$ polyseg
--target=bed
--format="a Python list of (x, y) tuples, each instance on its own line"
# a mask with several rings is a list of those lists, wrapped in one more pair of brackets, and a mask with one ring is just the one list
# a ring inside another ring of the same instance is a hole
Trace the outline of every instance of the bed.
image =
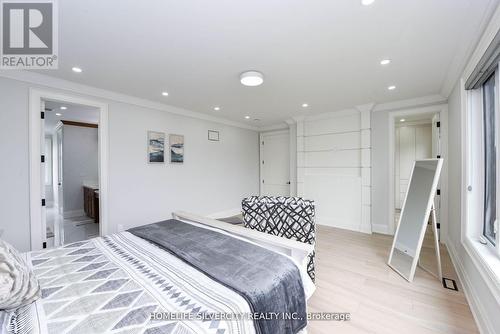
[[(305, 333), (307, 324), (305, 304), (314, 291), (314, 286), (306, 271), (308, 256), (312, 250), (311, 245), (285, 239), (184, 212), (176, 212), (172, 220), (144, 226), (107, 236), (66, 245), (59, 248), (22, 254), (39, 280), (42, 296), (36, 302), (9, 312), (0, 312), (1, 333), (124, 333), (230, 334)], [(265, 267), (265, 263), (276, 264)]]

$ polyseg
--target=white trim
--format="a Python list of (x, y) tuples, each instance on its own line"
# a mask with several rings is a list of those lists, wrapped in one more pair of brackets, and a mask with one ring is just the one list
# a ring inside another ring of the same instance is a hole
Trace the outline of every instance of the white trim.
[(474, 286), (468, 276), (460, 257), (455, 248), (452, 242), (446, 242), (447, 249), (462, 286), (465, 295), (476, 323), (480, 332), (486, 334), (495, 332), (494, 327), (490, 320), (487, 316), (488, 312), (484, 308), (482, 303), (479, 298), (479, 294), (475, 291)]
[(235, 208), (231, 209), (214, 213), (207, 215), (207, 218), (216, 219), (231, 217), (238, 215), (239, 215), (242, 213), (242, 209), (240, 208)]
[(287, 122), (279, 122), (281, 123), (274, 124), (267, 126), (260, 127), (259, 130), (261, 132), (267, 132), (279, 130), (285, 130), (289, 127), (288, 126)]
[(100, 203), (100, 224), (99, 222), (100, 235), (105, 235), (109, 233), (108, 218), (108, 170), (109, 166), (108, 162), (109, 158), (108, 145), (108, 105), (99, 101), (83, 98), (77, 95), (72, 95), (56, 90), (44, 90), (36, 88), (29, 88), (29, 166), (30, 206), (31, 250), (37, 250), (42, 248), (43, 232), (41, 228), (42, 219), (40, 181), (41, 183), (40, 153), (41, 149), (40, 140), (41, 137), (40, 106), (42, 99), (47, 99), (91, 106), (99, 108), (100, 112), (99, 117), (99, 169)]
[[(500, 305), (500, 279), (498, 273), (500, 270), (500, 260), (494, 252), (488, 247), (468, 237), (463, 244), (464, 248), (469, 255), (472, 261), (491, 292), (497, 303)], [(496, 274), (493, 268), (498, 269)]]
[[(478, 118), (477, 109), (482, 109), (482, 90), (465, 91), (464, 87), (465, 79), (462, 79), (460, 83), (462, 140), (461, 161), (462, 166), (461, 185), (461, 205), (462, 209), (461, 220), (461, 243), (491, 294), (500, 305), (500, 271), (495, 269), (500, 267), (500, 260), (495, 248), (480, 244), (477, 240), (482, 234), (482, 221), (483, 210), (481, 209), (481, 218), (476, 217), (478, 212), (471, 210), (471, 206), (476, 206), (477, 193), (481, 194), (484, 192), (483, 185), (483, 168), (479, 168), (479, 172), (472, 173), (473, 168), (472, 163), (477, 163), (477, 159), (474, 159), (472, 152), (477, 150), (473, 145), (474, 138), (482, 138), (482, 135), (473, 134), (473, 127), (479, 120), (474, 121), (474, 117)], [(468, 185), (472, 185), (472, 193), (467, 190)], [(478, 219), (481, 223), (477, 224)]]
[(416, 98), (397, 101), (379, 104), (378, 104), (373, 108), (373, 112), (388, 111), (394, 111), (403, 109), (421, 107), (432, 106), (438, 104), (447, 104), (447, 98), (437, 94), (435, 95), (430, 95)]
[[(465, 68), (461, 78), (467, 80), (471, 73), (473, 72), (479, 61), (494, 38), (497, 33), (500, 29), (500, 5), (496, 3), (497, 7), (482, 36), (478, 43), (476, 48), (471, 57), (466, 67)], [(489, 9), (492, 10), (493, 8)]]
[(394, 215), (395, 209), (394, 163), (395, 159), (395, 154), (394, 150), (395, 144), (395, 121), (397, 117), (419, 114), (424, 114), (439, 113), (441, 125), (441, 151), (440, 153), (444, 160), (441, 176), (441, 202), (440, 215), (441, 235), (447, 235), (448, 217), (448, 173), (447, 169), (448, 147), (448, 128), (447, 105), (439, 104), (435, 105), (389, 112), (388, 118), (389, 130), (388, 142), (389, 162), (388, 174), (389, 180), (388, 187), (389, 201), (387, 210), (389, 219), (388, 231), (389, 235), (394, 233), (395, 221)]
[(352, 107), (354, 108), (342, 109), (342, 110), (326, 112), (318, 114), (313, 115), (309, 115), (302, 120), (305, 122), (313, 122), (318, 120), (329, 119), (333, 117), (339, 117), (353, 115), (360, 114), (361, 110), (356, 109), (356, 107)]
[(110, 100), (129, 104), (150, 109), (158, 110), (184, 116), (213, 122), (255, 131), (259, 131), (260, 129), (247, 124), (228, 120), (206, 114), (188, 110), (148, 100), (110, 91), (57, 78), (33, 72), (24, 71), (0, 70), (0, 77), (3, 77), (19, 81), (25, 82), (55, 89), (63, 90), (67, 93), (82, 95)]
[(458, 50), (455, 52), (455, 56), (451, 62), (440, 92), (442, 96), (448, 97), (451, 93), (462, 72), (467, 64), (467, 62), (473, 52), (477, 42), (483, 33), (492, 16), (491, 12), (494, 12), (498, 4), (498, 0), (489, 0), (489, 2), (485, 8), (479, 24), (472, 25), (464, 25), (464, 30), (461, 34), (461, 42), (458, 46)]
[(373, 224), (372, 222), (372, 232), (375, 233), (388, 235), (392, 235), (391, 234), (389, 231), (389, 226), (385, 224)]
[[(354, 110), (361, 112), (365, 110), (369, 110), (372, 112), (399, 110), (409, 108), (430, 106), (438, 104), (447, 104), (447, 98), (437, 94), (434, 95), (429, 95), (421, 97), (396, 101), (392, 102), (377, 104), (373, 103), (369, 103), (351, 108), (314, 114), (303, 115), (292, 117), (295, 122), (298, 122), (308, 120), (316, 120), (326, 118), (333, 116), (346, 115), (350, 114)], [(258, 130), (262, 132), (286, 129), (286, 121), (262, 127)]]

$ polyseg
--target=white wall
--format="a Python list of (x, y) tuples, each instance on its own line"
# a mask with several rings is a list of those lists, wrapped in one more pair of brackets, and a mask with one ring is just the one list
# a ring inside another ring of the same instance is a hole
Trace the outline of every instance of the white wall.
[(373, 232), (384, 233), (389, 233), (389, 217), (388, 213), (389, 199), (389, 172), (388, 174), (389, 166), (389, 117), (387, 111), (372, 112), (371, 119), (372, 135), (371, 139), (372, 157), (372, 184), (372, 206), (371, 219)]
[(84, 210), (83, 189), (83, 183), (98, 184), (98, 129), (94, 128), (68, 125), (63, 125), (63, 141), (62, 148), (63, 152), (62, 156), (63, 160), (63, 202), (64, 216), (82, 215)]
[(371, 233), (370, 218), (370, 131), (369, 116), (367, 122), (362, 115), (369, 115), (369, 110), (363, 112), (357, 109), (336, 112), (297, 120), (297, 195), (303, 197), (314, 200), (316, 204), (316, 222), (320, 224)]
[[(164, 111), (98, 98), (109, 105), (109, 213), (110, 231), (117, 231), (119, 224), (126, 228), (170, 218), (173, 210), (187, 210), (202, 214), (206, 214), (239, 208), (242, 197), (258, 194), (259, 171), (258, 132), (170, 113)], [(29, 88), (41, 86), (0, 77), (0, 122), (3, 126), (0, 132), (0, 156), (9, 158), (9, 163), (0, 164), (0, 183), (3, 189), (0, 204), (0, 230), (4, 230), (2, 237), (22, 251), (30, 249), (29, 205), (28, 134), (28, 108)], [(147, 165), (146, 143), (148, 130), (161, 131), (185, 135), (185, 163), (181, 165)], [(220, 131), (221, 142), (212, 142), (207, 140), (208, 129)]]

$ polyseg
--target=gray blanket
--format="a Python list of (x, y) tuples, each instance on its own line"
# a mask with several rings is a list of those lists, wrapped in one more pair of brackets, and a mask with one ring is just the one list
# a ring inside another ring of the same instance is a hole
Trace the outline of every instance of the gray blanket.
[[(254, 320), (257, 333), (268, 334), (295, 334), (306, 326), (306, 299), (299, 270), (293, 261), (281, 255), (263, 248), (225, 234), (210, 230), (172, 219), (157, 223), (133, 228), (127, 231), (149, 241), (168, 251), (220, 283), (234, 290), (247, 300), (253, 312), (259, 314), (259, 318)], [(269, 319), (272, 314), (277, 314), (274, 319)], [(293, 319), (286, 317), (291, 315)]]

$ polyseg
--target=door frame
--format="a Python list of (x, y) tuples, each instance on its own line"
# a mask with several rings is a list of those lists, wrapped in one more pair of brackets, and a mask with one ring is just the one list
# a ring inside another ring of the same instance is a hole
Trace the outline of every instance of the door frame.
[(444, 160), (440, 179), (441, 191), (440, 228), (442, 237), (447, 236), (448, 216), (448, 108), (447, 104), (440, 104), (438, 105), (401, 110), (389, 112), (388, 116), (389, 134), (388, 146), (389, 158), (389, 163), (388, 174), (389, 178), (388, 193), (389, 197), (388, 202), (388, 233), (393, 235), (395, 231), (395, 171), (394, 165), (395, 161), (395, 129), (396, 119), (405, 116), (420, 114), (440, 113), (440, 127), (441, 131), (440, 144), (440, 155)]
[[(285, 130), (270, 131), (266, 132), (261, 132), (259, 135), (259, 193), (262, 197), (263, 191), (264, 178), (263, 175), (263, 160), (264, 148), (263, 141), (265, 137), (273, 136), (278, 135), (285, 135), (285, 134), (289, 136), (291, 130), (287, 129), (283, 129)], [(290, 183), (289, 188), (289, 195), (290, 195), (292, 191), (292, 187)], [(289, 155), (289, 166), (290, 164), (291, 158)], [(291, 175), (289, 175), (289, 178), (291, 178)], [(290, 146), (290, 142), (289, 145)], [(290, 147), (289, 148), (290, 151)]]
[(108, 182), (109, 158), (108, 141), (108, 104), (95, 100), (56, 90), (47, 89), (29, 88), (29, 168), (30, 226), (31, 250), (38, 250), (43, 248), (43, 243), (46, 239), (45, 235), (46, 231), (42, 231), (42, 211), (41, 166), (41, 140), (42, 129), (40, 119), (40, 112), (43, 99), (53, 100), (70, 103), (81, 104), (99, 108), (99, 123), (98, 134), (99, 138), (98, 147), (99, 164), (100, 210), (99, 235), (104, 235), (108, 233)]

